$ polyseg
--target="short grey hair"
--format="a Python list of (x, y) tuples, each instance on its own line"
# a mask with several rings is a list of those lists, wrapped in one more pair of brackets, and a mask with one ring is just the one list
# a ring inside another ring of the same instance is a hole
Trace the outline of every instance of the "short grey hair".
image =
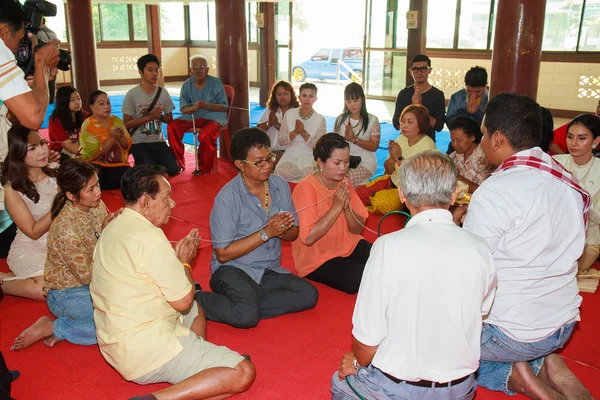
[(447, 155), (435, 150), (428, 150), (411, 157), (405, 160), (400, 167), (398, 178), (398, 185), (404, 194), (408, 203), (416, 208), (429, 207), (447, 207), (449, 206), (457, 184), (456, 167), (452, 160)]
[(206, 57), (202, 55), (194, 55), (189, 58), (189, 66), (191, 69), (193, 65), (193, 61), (197, 60), (198, 59), (203, 60), (206, 64), (208, 67), (208, 61)]

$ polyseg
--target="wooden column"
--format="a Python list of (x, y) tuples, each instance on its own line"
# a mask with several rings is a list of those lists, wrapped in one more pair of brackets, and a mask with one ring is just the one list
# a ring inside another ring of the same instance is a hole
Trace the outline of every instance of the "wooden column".
[(265, 27), (260, 29), (260, 83), (259, 102), (261, 106), (266, 106), (269, 96), (271, 88), (274, 84), (276, 79), (276, 58), (275, 35), (275, 4), (271, 2), (261, 2), (259, 6), (259, 12), (264, 14)]
[[(216, 46), (218, 75), (224, 84), (233, 86), (235, 93), (229, 124), (229, 131), (231, 136), (241, 129), (249, 126), (249, 96), (247, 36), (247, 25), (245, 13), (246, 5), (244, 0), (215, 0), (217, 41)], [(230, 155), (225, 149), (223, 137), (220, 143), (220, 157), (230, 159)]]
[(161, 62), (161, 72), (157, 84), (160, 86), (164, 86), (164, 75), (162, 72), (162, 51), (160, 35), (160, 25), (159, 10), (157, 5), (146, 5), (147, 36), (148, 38), (148, 52), (156, 55)]
[[(409, 86), (414, 82), (409, 70), (412, 58), (418, 54), (425, 54), (426, 50), (427, 15), (428, 0), (410, 0), (409, 11), (417, 11), (419, 14), (418, 28), (414, 29), (408, 29), (407, 50), (406, 86)], [(400, 16), (399, 14), (398, 18), (406, 18), (406, 15)]]
[(494, 42), (492, 52), (492, 61), (490, 87), (490, 95), (493, 96), (501, 92), (516, 92), (536, 99), (537, 95), (545, 12), (545, 1), (520, 0), (501, 0), (498, 4)]
[(99, 88), (99, 83), (97, 73), (96, 50), (92, 12), (92, 4), (91, 0), (67, 0), (67, 9), (70, 37), (70, 44), (72, 56), (72, 62), (74, 81), (74, 85), (81, 95), (83, 105), (85, 109), (89, 109), (88, 100), (88, 94)]

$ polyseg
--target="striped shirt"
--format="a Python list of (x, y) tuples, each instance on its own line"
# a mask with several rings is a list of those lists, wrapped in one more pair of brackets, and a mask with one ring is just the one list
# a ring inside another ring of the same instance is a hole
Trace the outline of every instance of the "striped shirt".
[(24, 73), (18, 66), (14, 55), (0, 38), (0, 100), (3, 102), (11, 98), (30, 91), (31, 90), (24, 78)]

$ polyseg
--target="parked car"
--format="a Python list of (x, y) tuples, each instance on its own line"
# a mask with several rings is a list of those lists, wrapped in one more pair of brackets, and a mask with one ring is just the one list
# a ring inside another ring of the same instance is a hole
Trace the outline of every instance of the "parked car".
[[(362, 68), (363, 66), (363, 53), (361, 48), (351, 47), (353, 48), (325, 48), (320, 50), (309, 59), (294, 66), (292, 70), (292, 75), (297, 82), (304, 82), (307, 78), (318, 79), (337, 79), (336, 74), (338, 66), (338, 62), (341, 64), (339, 78), (345, 80), (349, 78), (353, 81), (361, 82), (363, 74)], [(350, 70), (354, 71), (353, 75)]]

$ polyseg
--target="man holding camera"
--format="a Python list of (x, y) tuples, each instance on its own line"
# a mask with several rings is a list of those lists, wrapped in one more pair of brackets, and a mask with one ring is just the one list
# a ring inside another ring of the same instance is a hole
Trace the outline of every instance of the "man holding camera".
[[(60, 42), (55, 39), (37, 50), (34, 55), (35, 61), (35, 70), (31, 89), (25, 80), (23, 71), (18, 67), (15, 56), (19, 48), (19, 44), (25, 35), (26, 12), (17, 0), (4, 0), (0, 4), (0, 99), (21, 124), (32, 129), (39, 129), (43, 122), (48, 104), (48, 78), (57, 65), (59, 60), (58, 46)], [(6, 114), (6, 108), (2, 107), (0, 119), (4, 120), (0, 124), (0, 159), (4, 159), (7, 151), (6, 140), (6, 131), (3, 127), (7, 119)], [(28, 36), (34, 48), (37, 43), (36, 36), (29, 32)]]

